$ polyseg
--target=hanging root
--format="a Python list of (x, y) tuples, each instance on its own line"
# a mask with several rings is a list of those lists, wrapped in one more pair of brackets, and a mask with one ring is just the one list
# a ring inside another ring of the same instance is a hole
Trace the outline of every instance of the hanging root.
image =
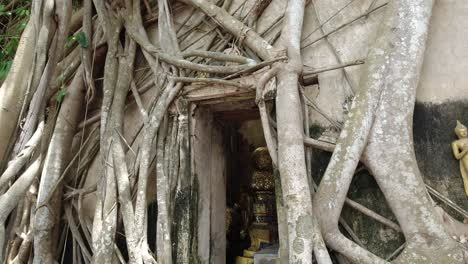
[(274, 166), (277, 166), (278, 162), (277, 145), (276, 139), (273, 136), (265, 104), (263, 90), (264, 92), (265, 87), (270, 80), (275, 77), (279, 70), (279, 67), (274, 67), (263, 75), (258, 82), (258, 85), (256, 89), (256, 102), (258, 106), (260, 114), (262, 125), (264, 135), (268, 150)]

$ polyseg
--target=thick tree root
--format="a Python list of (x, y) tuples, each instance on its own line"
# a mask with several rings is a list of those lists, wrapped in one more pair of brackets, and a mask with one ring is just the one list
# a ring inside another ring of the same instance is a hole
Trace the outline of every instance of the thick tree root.
[(438, 241), (431, 241), (431, 244), (421, 244), (407, 245), (401, 254), (391, 263), (402, 264), (442, 264), (440, 263), (449, 264), (461, 264), (468, 263), (468, 249), (466, 245), (462, 245), (457, 242), (448, 240), (442, 240)]

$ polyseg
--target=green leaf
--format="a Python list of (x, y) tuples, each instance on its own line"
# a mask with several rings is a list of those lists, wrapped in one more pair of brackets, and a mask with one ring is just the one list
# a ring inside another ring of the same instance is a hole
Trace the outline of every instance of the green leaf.
[(7, 61), (1, 61), (0, 64), (0, 78), (1, 80), (5, 79), (9, 72), (11, 68), (13, 61), (11, 60)]
[(25, 28), (28, 22), (27, 18), (25, 21), (24, 21), (18, 25), (18, 29), (19, 31), (23, 31)]
[(82, 48), (87, 48), (89, 47), (89, 43), (87, 38), (85, 34), (83, 33), (85, 32), (79, 32), (79, 33), (75, 35), (75, 37), (76, 41), (80, 44)]
[(71, 46), (73, 45), (71, 44), (73, 44), (75, 40), (75, 36), (70, 36), (66, 39), (65, 43), (65, 47), (67, 47), (67, 48)]
[(17, 15), (20, 16), (29, 16), (29, 11), (30, 10), (21, 8), (20, 10), (19, 8), (16, 12)]
[(63, 99), (67, 93), (67, 91), (63, 89), (59, 90), (57, 94), (57, 98), (56, 98), (58, 103), (60, 103), (64, 100)]
[(79, 43), (82, 48), (87, 48), (89, 47), (89, 43), (87, 38), (83, 31), (78, 33), (72, 36), (68, 37), (65, 43), (65, 47), (70, 47), (75, 41)]
[(6, 44), (4, 51), (6, 55), (14, 54), (15, 53), (17, 48), (19, 44), (19, 40), (16, 38), (14, 38)]

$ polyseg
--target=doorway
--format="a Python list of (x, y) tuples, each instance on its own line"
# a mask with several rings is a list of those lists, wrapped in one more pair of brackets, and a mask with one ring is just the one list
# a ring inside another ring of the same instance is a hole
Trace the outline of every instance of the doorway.
[[(198, 104), (193, 107), (191, 127), (192, 153), (192, 164), (193, 172), (198, 181), (199, 192), (198, 205), (198, 252), (201, 263), (236, 263), (237, 258), (254, 253), (248, 250), (254, 242), (263, 247), (277, 242), (276, 212), (274, 212), (274, 219), (268, 219), (275, 208), (274, 191), (262, 195), (269, 201), (263, 205), (255, 202), (258, 196), (252, 188), (252, 177), (257, 169), (253, 159), (254, 151), (266, 145), (264, 138), (258, 110), (253, 100), (224, 104)], [(268, 232), (270, 239), (261, 241), (252, 241), (251, 236), (253, 222), (267, 221), (276, 223), (272, 230)]]

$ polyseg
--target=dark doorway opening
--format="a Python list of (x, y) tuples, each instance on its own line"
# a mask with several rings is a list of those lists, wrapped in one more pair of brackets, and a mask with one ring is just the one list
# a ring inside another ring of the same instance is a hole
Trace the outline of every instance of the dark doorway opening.
[(270, 157), (269, 157), (257, 108), (245, 109), (231, 111), (222, 111), (214, 112), (214, 119), (222, 127), (226, 172), (226, 264), (235, 264), (253, 263), (253, 255), (261, 249), (272, 246), (278, 243), (276, 214), (276, 208), (274, 184), (274, 180)]

